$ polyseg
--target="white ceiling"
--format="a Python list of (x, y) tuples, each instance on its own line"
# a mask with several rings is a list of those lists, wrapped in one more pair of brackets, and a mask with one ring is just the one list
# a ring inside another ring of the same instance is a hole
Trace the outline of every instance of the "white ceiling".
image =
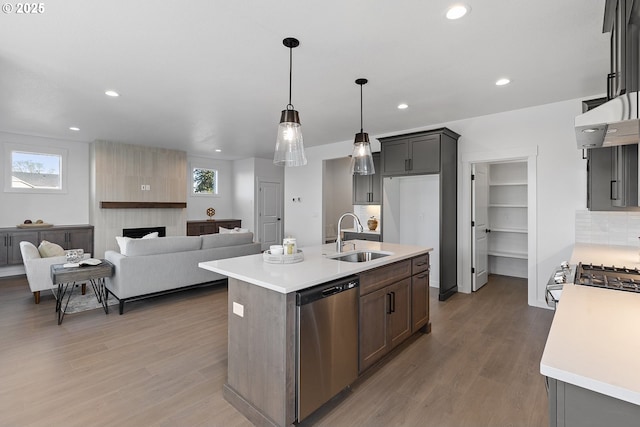
[[(364, 87), (364, 130), (372, 136), (535, 105), (603, 94), (608, 70), (608, 34), (601, 34), (605, 0), (467, 0), (472, 12), (456, 22), (444, 19), (444, 11), (456, 0), (202, 0), (180, 1), (69, 0), (44, 2), (44, 13), (29, 15), (0, 13), (0, 131), (88, 142), (99, 139), (180, 149), (195, 155), (226, 159), (272, 156), (280, 113), (288, 103), (289, 50), (282, 45), (283, 37), (298, 37), (301, 46), (293, 50), (293, 104), (300, 113), (306, 147), (351, 139), (359, 129), (359, 87), (353, 81), (361, 76), (370, 80)], [(513, 83), (497, 88), (493, 82), (506, 75)], [(122, 96), (109, 99), (103, 91), (114, 88)], [(402, 101), (410, 105), (405, 111), (395, 108)], [(80, 127), (79, 133), (68, 130), (70, 126)]]

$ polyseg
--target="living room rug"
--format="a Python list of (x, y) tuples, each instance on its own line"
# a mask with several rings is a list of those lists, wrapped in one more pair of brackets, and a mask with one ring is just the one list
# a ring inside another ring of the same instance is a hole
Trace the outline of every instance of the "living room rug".
[[(65, 311), (66, 314), (96, 309), (97, 308), (102, 308), (102, 304), (97, 300), (92, 286), (88, 283), (87, 283), (85, 296), (81, 294), (80, 284), (73, 290), (73, 294)], [(108, 296), (107, 305), (110, 306), (117, 304), (118, 300), (113, 295), (109, 294)], [(70, 289), (68, 289), (66, 295), (64, 296), (63, 307), (66, 302)], [(57, 289), (51, 289), (57, 299)]]

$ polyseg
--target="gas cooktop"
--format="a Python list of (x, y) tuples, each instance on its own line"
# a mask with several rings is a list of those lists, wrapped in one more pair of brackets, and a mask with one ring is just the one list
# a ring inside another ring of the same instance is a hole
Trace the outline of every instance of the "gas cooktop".
[(640, 271), (636, 268), (630, 269), (625, 267), (621, 267), (587, 264), (579, 264), (577, 268), (574, 283), (576, 284), (603, 288), (635, 292), (640, 292)]

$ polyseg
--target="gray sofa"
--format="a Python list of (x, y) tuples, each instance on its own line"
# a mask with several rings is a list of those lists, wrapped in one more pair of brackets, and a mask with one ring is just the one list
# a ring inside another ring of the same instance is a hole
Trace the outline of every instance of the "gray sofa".
[(114, 276), (105, 280), (106, 289), (119, 300), (119, 313), (123, 313), (125, 302), (182, 289), (196, 285), (225, 280), (225, 276), (198, 267), (199, 262), (261, 253), (261, 244), (253, 242), (253, 233), (232, 233), (230, 234), (213, 234), (198, 236), (178, 236), (147, 239), (132, 239), (127, 242), (126, 255), (111, 250), (105, 251), (105, 259), (116, 265)]

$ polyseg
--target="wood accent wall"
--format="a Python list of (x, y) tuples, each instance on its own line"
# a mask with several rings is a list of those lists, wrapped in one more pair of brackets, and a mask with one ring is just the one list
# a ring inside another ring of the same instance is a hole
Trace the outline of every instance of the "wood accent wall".
[[(114, 236), (121, 236), (123, 228), (166, 226), (167, 236), (185, 235), (187, 213), (185, 208), (175, 208), (105, 209), (101, 208), (101, 202), (149, 202), (186, 204), (187, 192), (187, 157), (184, 151), (134, 145), (108, 141), (94, 141), (90, 151), (91, 174), (90, 197), (90, 220), (95, 228), (95, 256), (102, 257), (107, 249), (118, 250)], [(141, 185), (150, 185), (150, 191), (141, 191)]]

